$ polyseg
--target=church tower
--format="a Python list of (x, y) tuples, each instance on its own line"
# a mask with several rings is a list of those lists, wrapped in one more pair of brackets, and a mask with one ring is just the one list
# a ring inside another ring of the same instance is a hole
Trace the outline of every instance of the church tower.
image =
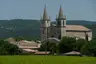
[(56, 19), (57, 23), (57, 35), (59, 39), (60, 39), (65, 36), (66, 36), (66, 16), (63, 15), (63, 11), (61, 5), (60, 8), (58, 16)]
[(47, 14), (46, 8), (46, 4), (44, 8), (43, 18), (41, 18), (41, 41), (42, 41), (48, 38), (49, 31), (50, 25), (50, 20)]

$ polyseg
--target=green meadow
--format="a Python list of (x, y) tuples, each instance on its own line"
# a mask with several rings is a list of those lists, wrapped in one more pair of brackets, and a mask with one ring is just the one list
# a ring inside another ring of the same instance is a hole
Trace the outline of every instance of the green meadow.
[(28, 55), (30, 56), (25, 55), (27, 56), (0, 56), (0, 64), (96, 64), (96, 57), (83, 57), (69, 56), (40, 56), (36, 55), (38, 56), (34, 56)]

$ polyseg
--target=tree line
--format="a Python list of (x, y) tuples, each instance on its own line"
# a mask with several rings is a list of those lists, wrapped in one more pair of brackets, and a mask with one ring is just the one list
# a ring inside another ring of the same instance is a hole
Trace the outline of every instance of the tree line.
[[(76, 38), (72, 37), (63, 37), (59, 43), (52, 42), (46, 41), (48, 42), (43, 42), (42, 41), (41, 46), (39, 50), (40, 51), (50, 51), (52, 55), (56, 53), (57, 54), (59, 55), (60, 54), (66, 53), (72, 51), (76, 51), (81, 53), (85, 55), (92, 56), (96, 56), (96, 39), (92, 39), (91, 41), (88, 41), (86, 37), (86, 41), (85, 39), (80, 39), (76, 40)], [(15, 55), (23, 53), (22, 52), (22, 50), (18, 48), (19, 47), (15, 45), (10, 43), (9, 42), (4, 40), (0, 40), (0, 55)], [(24, 39), (20, 37), (21, 38), (15, 38), (17, 42), (18, 41)]]
[(94, 39), (93, 39), (90, 41), (84, 39), (80, 39), (76, 40), (76, 38), (72, 37), (63, 37), (59, 43), (52, 42), (46, 41), (48, 42), (42, 42), (41, 48), (38, 50), (43, 51), (49, 51), (52, 53), (50, 54), (58, 53), (56, 54), (61, 54), (66, 53), (72, 51), (76, 51), (81, 53), (85, 55), (92, 56), (96, 56), (96, 40)]

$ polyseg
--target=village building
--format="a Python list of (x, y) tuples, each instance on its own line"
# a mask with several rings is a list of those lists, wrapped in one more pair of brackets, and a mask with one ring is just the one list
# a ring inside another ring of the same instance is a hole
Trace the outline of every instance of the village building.
[(38, 43), (34, 41), (29, 41), (25, 40), (15, 41), (15, 39), (13, 38), (9, 38), (5, 40), (7, 41), (11, 44), (17, 45), (19, 48), (20, 49), (25, 53), (30, 52), (30, 53), (34, 53), (37, 52), (41, 45), (41, 43)]
[(51, 52), (47, 51), (39, 51), (38, 49), (40, 48), (41, 44), (41, 42), (40, 41), (34, 42), (36, 41), (29, 41), (25, 40), (15, 41), (15, 39), (13, 38), (9, 38), (4, 41), (7, 41), (11, 44), (17, 45), (19, 48), (20, 49), (22, 50), (22, 53), (27, 54), (28, 53), (29, 54), (33, 54), (31, 53), (38, 55), (47, 55)]

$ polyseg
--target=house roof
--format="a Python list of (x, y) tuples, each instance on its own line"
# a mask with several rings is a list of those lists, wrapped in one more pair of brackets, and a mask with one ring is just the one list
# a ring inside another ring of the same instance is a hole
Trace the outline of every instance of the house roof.
[(18, 46), (19, 48), (24, 49), (32, 49), (35, 48), (33, 49), (41, 48), (37, 46)]
[(9, 38), (4, 41), (9, 41), (7, 42), (12, 43), (16, 42), (15, 39), (10, 37), (11, 38)]
[(82, 54), (80, 52), (72, 51), (70, 52), (64, 54)]
[(61, 41), (59, 39), (55, 38), (49, 38), (43, 41), (44, 42), (54, 42), (59, 43)]
[(22, 49), (23, 51), (30, 52), (37, 52), (38, 50), (26, 49)]
[(79, 31), (91, 31), (91, 29), (89, 29), (81, 25), (66, 25), (66, 30), (70, 30)]
[(46, 52), (44, 51), (38, 51), (34, 54), (46, 55), (44, 54), (49, 54), (51, 52), (47, 51)]
[(17, 44), (19, 48), (27, 49), (34, 48), (40, 48), (40, 45), (42, 44), (38, 43), (37, 43), (33, 41), (22, 40), (17, 43), (19, 44)]
[(20, 46), (21, 45), (31, 46), (35, 46), (39, 44), (33, 41), (22, 40), (18, 42)]

